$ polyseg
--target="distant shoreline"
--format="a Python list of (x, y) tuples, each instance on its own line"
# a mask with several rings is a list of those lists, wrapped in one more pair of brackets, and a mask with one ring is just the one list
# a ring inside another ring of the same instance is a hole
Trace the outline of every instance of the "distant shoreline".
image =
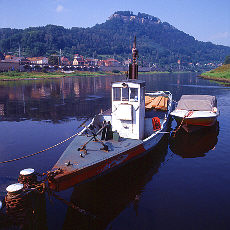
[[(84, 71), (74, 71), (73, 73), (63, 72), (58, 72), (60, 71), (54, 72), (46, 72), (48, 73), (40, 72), (25, 72), (9, 71), (11, 72), (6, 72), (0, 73), (0, 81), (8, 81), (27, 80), (47, 79), (50, 79), (60, 78), (67, 77), (81, 76), (90, 77), (105, 76), (120, 75), (126, 75), (126, 71), (118, 72), (104, 72), (100, 71), (96, 72)], [(155, 71), (150, 71), (152, 72), (139, 72), (139, 75), (161, 74), (176, 73), (186, 73), (184, 72), (173, 72), (163, 71), (159, 72)]]
[(76, 71), (72, 73), (58, 72), (49, 73), (51, 72), (46, 73), (40, 72), (15, 72), (14, 71), (10, 72), (0, 73), (0, 81), (27, 80), (46, 79), (51, 79), (67, 77), (80, 76), (94, 77), (98, 76), (117, 75), (122, 75), (123, 73), (103, 72), (98, 71), (100, 72)]
[(204, 78), (204, 79), (216, 81), (221, 83), (225, 83), (229, 84), (230, 82), (230, 64), (226, 64), (224, 65), (223, 65), (213, 70), (203, 73), (200, 75), (198, 76), (203, 78)]
[[(96, 72), (84, 71), (75, 71), (72, 73), (58, 72), (46, 72), (48, 73), (40, 72), (22, 72), (12, 71), (10, 72), (6, 72), (0, 73), (0, 81), (8, 81), (23, 80), (27, 80), (46, 79), (52, 79), (66, 77), (82, 76), (91, 77), (103, 76), (120, 75), (126, 75), (126, 72), (104, 72), (100, 71)], [(153, 72), (139, 72), (139, 75), (150, 74), (159, 74), (170, 73), (166, 71), (159, 72), (155, 71)]]
[(216, 82), (230, 83), (230, 79), (225, 78), (221, 78), (212, 76), (204, 75), (198, 75), (198, 77), (205, 78), (203, 79), (218, 81)]
[(159, 72), (155, 71), (151, 71), (149, 72), (138, 72), (139, 75), (142, 75), (147, 74), (145, 75), (150, 74), (158, 74), (169, 73), (171, 72), (165, 71)]

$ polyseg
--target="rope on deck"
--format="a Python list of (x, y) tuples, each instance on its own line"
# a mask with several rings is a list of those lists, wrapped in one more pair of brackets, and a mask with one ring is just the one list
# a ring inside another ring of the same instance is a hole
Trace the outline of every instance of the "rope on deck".
[[(0, 164), (2, 164), (16, 161), (27, 158), (34, 156), (40, 153), (44, 152), (60, 145), (71, 139), (76, 136), (79, 135), (80, 132), (78, 132), (64, 140), (56, 144), (45, 149), (39, 151), (35, 153), (27, 155), (22, 157), (16, 158), (13, 159), (0, 162)], [(76, 129), (78, 129), (84, 125), (87, 121), (90, 118), (88, 118)]]

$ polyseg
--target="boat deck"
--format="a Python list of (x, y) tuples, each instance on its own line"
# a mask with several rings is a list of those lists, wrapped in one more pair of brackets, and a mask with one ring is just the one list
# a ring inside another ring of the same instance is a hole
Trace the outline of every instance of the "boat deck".
[[(120, 141), (116, 141), (112, 140), (104, 141), (102, 142), (110, 148), (108, 152), (100, 149), (104, 147), (100, 142), (90, 141), (86, 147), (87, 153), (85, 156), (83, 151), (78, 151), (78, 148), (81, 148), (91, 137), (84, 135), (80, 135), (82, 136), (77, 136), (67, 148), (62, 155), (55, 165), (53, 169), (61, 168), (64, 172), (64, 174), (68, 174), (74, 172), (72, 171), (77, 171), (98, 163), (118, 155), (135, 147), (139, 145), (144, 142), (142, 140), (138, 140), (125, 138), (120, 138)], [(84, 157), (81, 157), (80, 154), (84, 154)], [(69, 161), (69, 166), (68, 164)]]

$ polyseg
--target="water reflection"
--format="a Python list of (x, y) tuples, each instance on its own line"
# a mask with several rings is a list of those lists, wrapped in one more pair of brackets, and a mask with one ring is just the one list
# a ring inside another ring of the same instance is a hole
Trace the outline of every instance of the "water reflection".
[(170, 139), (170, 148), (175, 154), (179, 155), (183, 158), (189, 158), (202, 157), (206, 156), (206, 153), (211, 150), (214, 149), (218, 141), (219, 127), (219, 122), (215, 122), (217, 123), (210, 127), (205, 127), (191, 133), (188, 133), (182, 129), (178, 132), (176, 134), (174, 138), (174, 132), (172, 135)]
[[(68, 120), (73, 117), (92, 116), (100, 112), (100, 109), (108, 109), (110, 106), (111, 94), (111, 82), (124, 79), (124, 76), (105, 76), (101, 77), (68, 77), (56, 79), (32, 80), (8, 81), (0, 81), (0, 121), (17, 121), (31, 119), (36, 121), (47, 120), (51, 121), (55, 123)], [(146, 81), (146, 91), (161, 90), (168, 90), (172, 92), (174, 100), (178, 100), (182, 94), (211, 94), (205, 91), (219, 90), (219, 89), (224, 87), (220, 87), (215, 83), (209, 82), (195, 77), (194, 73), (189, 74), (163, 74), (149, 75), (140, 75), (139, 78)], [(203, 85), (199, 87), (201, 80)], [(91, 102), (95, 100), (95, 104)]]
[(63, 229), (70, 229), (74, 226), (78, 226), (79, 229), (105, 229), (109, 223), (117, 217), (128, 205), (133, 208), (137, 216), (139, 208), (138, 204), (145, 186), (152, 179), (153, 175), (157, 173), (159, 168), (164, 161), (168, 148), (168, 136), (165, 136), (161, 142), (149, 153), (145, 157), (129, 163), (129, 164), (95, 180), (77, 187), (75, 187), (71, 197), (71, 201), (78, 204), (80, 207), (85, 209), (96, 216), (96, 218), (87, 217), (70, 208), (68, 209), (64, 224)]
[[(218, 137), (217, 153), (200, 164), (194, 169), (194, 161), (186, 160), (185, 164), (180, 164), (180, 158), (172, 158), (161, 171), (158, 175), (155, 175), (164, 159), (167, 149), (167, 145), (154, 151), (154, 153), (112, 173), (74, 189), (72, 196), (72, 201), (77, 203), (81, 207), (91, 212), (97, 216), (96, 221), (83, 216), (69, 208), (66, 214), (67, 207), (56, 199), (52, 205), (46, 198), (46, 220), (40, 220), (37, 227), (43, 229), (61, 229), (123, 229), (130, 225), (130, 229), (195, 229), (199, 228), (208, 229), (212, 228), (223, 229), (228, 225), (229, 219), (227, 214), (230, 206), (228, 199), (230, 190), (229, 181), (228, 151), (229, 147), (229, 88), (224, 90), (216, 83), (196, 77), (196, 74), (160, 74), (158, 75), (140, 75), (140, 79), (146, 80), (146, 90), (168, 90), (172, 92), (174, 100), (179, 100), (182, 94), (208, 94), (217, 96), (218, 104), (222, 113), (219, 119), (221, 126), (221, 135), (214, 131), (193, 137), (193, 141), (186, 141), (187, 137), (170, 141), (170, 148), (177, 153), (186, 153), (185, 157), (194, 152), (195, 156), (204, 155), (216, 145)], [(110, 83), (123, 77), (98, 77), (94, 78), (80, 77), (59, 79), (4, 82), (0, 82), (0, 120), (5, 122), (0, 122), (0, 160), (6, 160), (19, 157), (21, 153), (32, 153), (56, 143), (76, 133), (76, 129), (83, 120), (78, 118), (95, 115), (102, 109), (110, 108), (111, 102)], [(16, 183), (19, 171), (24, 168), (34, 168), (41, 173), (51, 169), (69, 143), (67, 143), (57, 148), (32, 158), (10, 164), (1, 165), (0, 186), (0, 198), (4, 197), (6, 187), (12, 183)], [(69, 200), (73, 188), (61, 196)], [(133, 220), (133, 209), (140, 213), (137, 218)], [(206, 213), (206, 219), (205, 224), (201, 224), (203, 220), (201, 213)], [(184, 87), (180, 85), (200, 85), (203, 87)], [(35, 120), (48, 121), (52, 122), (36, 122)], [(195, 146), (197, 142), (198, 149), (191, 149)], [(198, 164), (203, 158), (197, 158)]]
[[(213, 89), (211, 88), (216, 89), (226, 89), (226, 87), (216, 86), (209, 85), (211, 86), (203, 85), (196, 85), (190, 84), (192, 85), (180, 85), (180, 87), (187, 87), (198, 88), (202, 88)], [(171, 85), (175, 86), (178, 84), (173, 84)]]
[[(18, 121), (28, 119), (32, 119), (37, 121), (44, 120), (49, 120), (53, 122), (59, 122), (74, 117), (80, 117), (86, 114), (92, 116), (100, 111), (101, 108), (106, 109), (109, 107), (110, 103), (111, 81), (114, 79), (111, 77), (88, 77), (83, 79), (82, 77), (70, 77), (69, 78), (23, 81), (14, 81), (0, 82), (0, 119), (6, 121)], [(96, 103), (92, 103), (92, 101), (96, 101)], [(123, 78), (119, 76), (118, 78)], [(100, 104), (100, 109), (98, 106)]]

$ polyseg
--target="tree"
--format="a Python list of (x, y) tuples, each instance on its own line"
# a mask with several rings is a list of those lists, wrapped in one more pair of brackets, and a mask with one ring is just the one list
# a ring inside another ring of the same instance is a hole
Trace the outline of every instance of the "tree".
[(224, 64), (230, 64), (230, 55), (226, 57), (225, 60)]
[(0, 51), (0, 60), (4, 60), (4, 56)]
[(57, 56), (52, 56), (52, 55), (48, 57), (48, 64), (51, 65), (56, 66), (54, 65), (59, 65), (59, 57)]

